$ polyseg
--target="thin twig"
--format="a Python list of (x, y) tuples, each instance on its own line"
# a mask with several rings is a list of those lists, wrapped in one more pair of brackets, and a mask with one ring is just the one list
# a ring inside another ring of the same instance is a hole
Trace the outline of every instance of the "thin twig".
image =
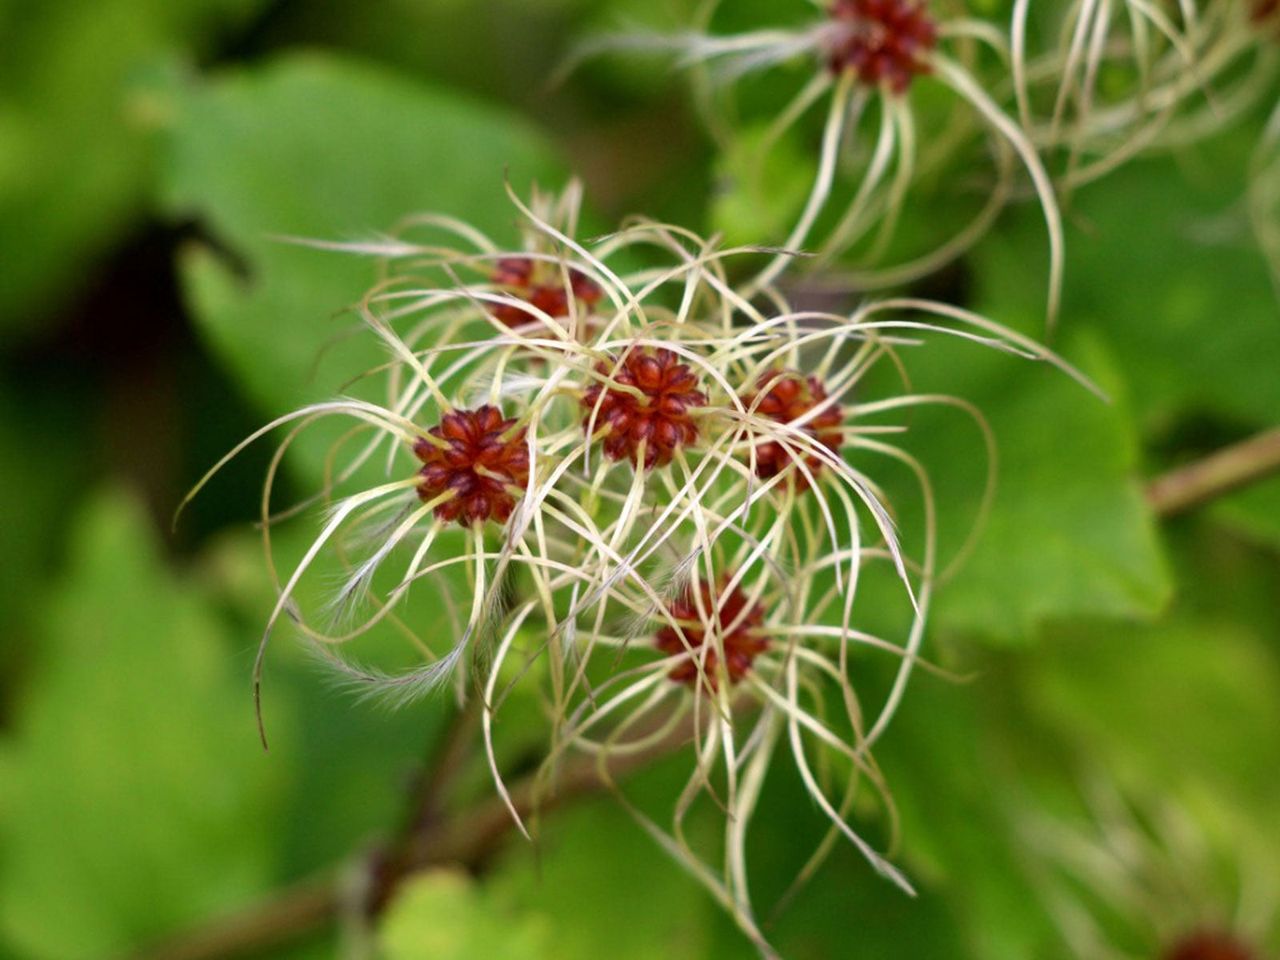
[(334, 919), (341, 901), (338, 877), (326, 874), (309, 878), (274, 894), (234, 915), (207, 923), (169, 941), (134, 955), (149, 960), (213, 960), (261, 952), (296, 940), (316, 931)]
[(471, 743), (480, 722), (480, 700), (472, 698), (452, 715), (446, 729), (433, 743), (428, 761), (422, 773), (402, 826), (400, 837), (406, 838), (426, 829), (442, 816), (448, 792), (463, 770), (470, 755)]
[(370, 915), (375, 915), (385, 908), (404, 876), (409, 872), (408, 853), (416, 837), (427, 834), (441, 824), (448, 792), (466, 765), (470, 747), (480, 719), (479, 699), (473, 698), (452, 714), (443, 733), (434, 739), (429, 758), (419, 776), (400, 829), (388, 843), (371, 857), (369, 868), (369, 885), (364, 894), (364, 909)]
[(1158, 478), (1147, 487), (1147, 498), (1153, 510), (1162, 517), (1177, 515), (1280, 471), (1280, 428), (1275, 428), (1223, 449), (1205, 458), (1172, 471)]

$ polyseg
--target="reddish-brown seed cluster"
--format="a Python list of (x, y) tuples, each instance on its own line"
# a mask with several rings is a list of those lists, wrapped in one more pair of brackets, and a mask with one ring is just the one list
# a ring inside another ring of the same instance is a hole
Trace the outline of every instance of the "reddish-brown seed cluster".
[(1256, 960), (1254, 952), (1232, 937), (1218, 932), (1200, 932), (1191, 935), (1180, 942), (1164, 956), (1164, 960)]
[[(755, 391), (742, 396), (741, 400), (749, 411), (754, 404), (756, 414), (782, 423), (792, 423), (829, 399), (824, 386), (818, 378), (791, 371), (771, 371), (758, 379)], [(842, 444), (843, 412), (838, 404), (830, 403), (798, 428), (833, 452), (837, 452)], [(793, 441), (789, 451), (781, 442), (771, 441), (754, 447), (756, 474), (765, 480), (779, 474), (798, 458)], [(813, 453), (801, 457), (809, 471), (816, 476), (823, 465), (822, 459)], [(793, 478), (799, 490), (807, 489), (808, 480), (802, 471), (796, 470)]]
[[(569, 317), (571, 313), (570, 295), (587, 311), (601, 300), (602, 293), (601, 287), (578, 269), (568, 268), (568, 286), (564, 281), (564, 275), (557, 265), (536, 260), (530, 257), (505, 257), (497, 261), (491, 279), (493, 283), (553, 318), (559, 319)], [(490, 307), (494, 317), (510, 328), (535, 321), (533, 314), (513, 304), (495, 304)]]
[(441, 423), (428, 432), (444, 444), (422, 438), (413, 446), (414, 453), (422, 463), (418, 493), (423, 501), (429, 501), (449, 491), (456, 495), (434, 508), (434, 515), (443, 522), (456, 520), (464, 526), (479, 521), (494, 520), (503, 524), (513, 511), (517, 495), (509, 488), (525, 486), (530, 472), (525, 428), (515, 428), (515, 419), (504, 419), (499, 408), (486, 405), (471, 411), (456, 410), (444, 416)]
[(666, 349), (635, 348), (627, 351), (621, 361), (597, 364), (597, 372), (639, 392), (616, 389), (602, 383), (593, 383), (585, 392), (581, 402), (585, 413), (583, 425), (590, 433), (608, 427), (603, 443), (605, 454), (612, 459), (639, 462), (640, 448), (644, 447), (644, 467), (649, 468), (669, 464), (677, 447), (696, 441), (699, 430), (689, 411), (706, 404), (707, 397), (699, 390), (696, 377), (688, 365), (680, 361), (675, 353)]
[(834, 0), (829, 13), (840, 27), (829, 53), (830, 68), (837, 73), (854, 71), (862, 83), (876, 88), (885, 82), (893, 92), (902, 93), (907, 89), (915, 76), (929, 72), (927, 53), (935, 47), (937, 40), (936, 25), (926, 12), (924, 0)]
[(1255, 0), (1252, 10), (1251, 19), (1255, 24), (1264, 25), (1275, 19), (1280, 19), (1280, 0)]
[(670, 623), (659, 630), (655, 638), (656, 648), (671, 656), (687, 654), (690, 649), (699, 650), (707, 641), (709, 621), (714, 638), (712, 648), (696, 656), (689, 656), (669, 672), (672, 681), (694, 685), (698, 677), (700, 663), (706, 677), (706, 686), (713, 692), (717, 689), (721, 649), (724, 656), (724, 670), (731, 684), (738, 682), (747, 673), (756, 657), (769, 647), (769, 639), (761, 634), (765, 613), (761, 606), (752, 602), (738, 586), (725, 593), (723, 589), (731, 575), (725, 574), (719, 588), (713, 590), (707, 583), (700, 583), (701, 612), (691, 587), (669, 607), (670, 615), (680, 624), (684, 639)]

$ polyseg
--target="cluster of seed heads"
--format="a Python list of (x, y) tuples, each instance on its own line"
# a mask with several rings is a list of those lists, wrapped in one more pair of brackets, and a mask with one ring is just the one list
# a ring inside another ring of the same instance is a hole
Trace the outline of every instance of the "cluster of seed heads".
[[(661, 651), (682, 661), (670, 671), (669, 677), (674, 681), (692, 686), (700, 682), (706, 684), (709, 691), (714, 693), (721, 673), (717, 668), (722, 652), (724, 661), (724, 674), (730, 683), (736, 683), (746, 675), (756, 657), (769, 648), (769, 640), (763, 632), (765, 613), (761, 606), (749, 598), (740, 587), (727, 587), (733, 576), (728, 571), (715, 586), (702, 582), (686, 589), (671, 605), (672, 616), (678, 626), (664, 626), (657, 632), (656, 645)], [(707, 649), (703, 671), (685, 653), (689, 650), (696, 652), (706, 644), (709, 631), (705, 626), (708, 622), (720, 642)]]
[[(867, 300), (867, 293), (932, 274), (970, 249), (1017, 196), (1035, 196), (1048, 232), (1047, 322), (1056, 318), (1065, 262), (1058, 197), (1150, 147), (1193, 139), (1208, 125), (1190, 105), (1204, 87), (1228, 83), (1244, 104), (1268, 90), (1280, 69), (1257, 35), (1277, 15), (1276, 0), (1230, 0), (1177, 23), (1148, 0), (1068, 4), (1058, 41), (1041, 55), (1028, 49), (1030, 0), (1014, 0), (1008, 41), (977, 17), (940, 18), (925, 0), (831, 0), (806, 28), (673, 38), (687, 63), (721, 64), (730, 79), (807, 56), (813, 75), (769, 125), (759, 163), (822, 104), (822, 133), (810, 190), (787, 236), (758, 238), (771, 246), (727, 249), (684, 228), (636, 218), (595, 241), (577, 235), (580, 189), (520, 201), (522, 245), (504, 245), (447, 216), (423, 215), (385, 241), (315, 245), (382, 260), (384, 280), (351, 308), (388, 358), (354, 382), (366, 393), (301, 408), (246, 439), (289, 426), (263, 494), (265, 531), (300, 510), (269, 511), (276, 466), (301, 431), (334, 416), (355, 424), (331, 450), (322, 500), (329, 510), (303, 559), (279, 588), (254, 671), (257, 684), (270, 632), (286, 614), (326, 663), (364, 693), (402, 703), (453, 682), (460, 697), (480, 688), (488, 762), (505, 799), (492, 731), (504, 702), (524, 683), (537, 680), (553, 737), (543, 770), (550, 779), (564, 755), (649, 749), (656, 738), (687, 727), (696, 765), (668, 826), (640, 818), (709, 887), (766, 956), (774, 956), (755, 919), (745, 867), (746, 832), (768, 764), (786, 751), (817, 808), (882, 874), (908, 890), (906, 878), (849, 823), (852, 797), (877, 796), (892, 834), (893, 804), (870, 753), (898, 709), (920, 652), (938, 565), (932, 480), (904, 443), (913, 411), (927, 406), (968, 414), (990, 463), (992, 438), (980, 414), (962, 400), (911, 392), (903, 358), (933, 331), (1053, 364), (1092, 389), (1085, 378), (1032, 340), (961, 308), (914, 298)], [(937, 129), (990, 157), (990, 198), (961, 230), (897, 264), (885, 256), (915, 181), (940, 160), (922, 148)], [(855, 594), (875, 566), (897, 581), (904, 611), (900, 634), (881, 637), (862, 626)], [(778, 281), (814, 270), (861, 295), (856, 306), (833, 312), (794, 309)], [(394, 624), (424, 661), (405, 672), (368, 665), (348, 651), (379, 624)], [(690, 844), (683, 825), (699, 797), (727, 816), (720, 870)], [(318, 619), (299, 603), (302, 579), (329, 558), (339, 566), (340, 585)], [(911, 100), (918, 81), (937, 85), (960, 118), (919, 125)], [(443, 612), (420, 634), (400, 611), (409, 594), (435, 590)], [(888, 657), (876, 709), (862, 705), (852, 665)], [(1168, 960), (1247, 960), (1208, 935), (1186, 941)], [(997, 85), (984, 76), (986, 43), (1010, 69)], [(1104, 67), (1117, 78), (1104, 98), (1097, 82)], [(887, 365), (897, 389), (868, 374)]]
[[(480, 686), (491, 771), (506, 796), (491, 736), (505, 700), (529, 678), (541, 678), (554, 736), (544, 769), (549, 777), (565, 753), (630, 751), (683, 724), (698, 747), (688, 796), (728, 807), (727, 880), (715, 879), (683, 833), (693, 801), (681, 803), (664, 836), (767, 954), (749, 902), (744, 835), (763, 769), (785, 747), (818, 807), (882, 874), (909, 890), (903, 875), (849, 824), (840, 796), (814, 766), (826, 752), (841, 756), (849, 783), (893, 806), (870, 752), (896, 712), (916, 668), (937, 567), (932, 488), (925, 469), (894, 439), (907, 428), (898, 415), (929, 406), (961, 411), (978, 427), (976, 455), (991, 457), (990, 435), (980, 416), (963, 402), (901, 390), (874, 397), (864, 386), (883, 364), (898, 371), (924, 331), (952, 334), (1072, 370), (1037, 344), (976, 315), (925, 300), (870, 301), (847, 313), (795, 310), (769, 285), (744, 296), (731, 271), (758, 253), (726, 250), (681, 228), (639, 219), (596, 241), (582, 241), (564, 226), (576, 222), (576, 188), (560, 201), (538, 196), (531, 207), (512, 194), (524, 220), (524, 248), (509, 249), (446, 217), (413, 219), (430, 237), (322, 246), (382, 258), (384, 279), (352, 308), (389, 358), (359, 381), (375, 393), (306, 406), (259, 431), (294, 423), (283, 447), (314, 422), (336, 415), (356, 422), (330, 454), (329, 517), (281, 590), (262, 643), (285, 612), (339, 676), (367, 694), (402, 703), (452, 681), (461, 695)], [(881, 636), (857, 624), (856, 586), (878, 565), (899, 582), (905, 615), (900, 636)], [(419, 667), (394, 673), (356, 658), (353, 644), (392, 618), (428, 657)], [(299, 582), (331, 552), (344, 573), (321, 623), (298, 602)], [(889, 658), (876, 708), (863, 707), (849, 671), (870, 658)], [(410, 594), (433, 591), (445, 602), (423, 633), (399, 612)], [(886, 493), (880, 469), (896, 470), (922, 521), (908, 530)], [(268, 539), (278, 517), (262, 515)], [(463, 576), (471, 607), (456, 592)]]
[[(780, 423), (801, 424), (804, 431), (833, 453), (838, 451), (842, 442), (841, 425), (844, 419), (840, 404), (831, 401), (820, 379), (794, 371), (773, 371), (762, 376), (756, 386), (756, 391), (743, 396), (743, 402), (760, 414)], [(755, 473), (765, 479), (779, 475), (794, 462), (795, 455), (776, 440), (762, 445), (755, 450)], [(808, 455), (803, 457), (809, 477), (821, 470), (822, 464), (818, 456)], [(808, 484), (807, 476), (802, 475), (796, 481), (802, 488)]]
[(1264, 960), (1272, 955), (1262, 949), (1277, 933), (1275, 912), (1252, 907), (1267, 903), (1248, 891), (1268, 887), (1275, 869), (1266, 849), (1254, 850), (1229, 828), (1205, 820), (1200, 806), (1185, 806), (1167, 786), (1156, 789), (1138, 779), (1120, 787), (1118, 779), (1094, 770), (1086, 780), (1086, 817), (1065, 818), (1038, 808), (1025, 811), (1022, 826), (1027, 848), (1037, 854), (1034, 881), (1042, 899), (1059, 923), (1072, 956), (1148, 957), (1157, 960)]

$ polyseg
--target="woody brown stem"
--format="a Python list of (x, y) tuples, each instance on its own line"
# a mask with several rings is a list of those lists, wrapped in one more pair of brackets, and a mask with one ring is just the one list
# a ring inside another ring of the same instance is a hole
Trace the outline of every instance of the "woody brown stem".
[(1274, 428), (1221, 450), (1203, 459), (1174, 470), (1156, 479), (1147, 487), (1147, 499), (1153, 510), (1162, 517), (1178, 515), (1280, 471), (1280, 428)]

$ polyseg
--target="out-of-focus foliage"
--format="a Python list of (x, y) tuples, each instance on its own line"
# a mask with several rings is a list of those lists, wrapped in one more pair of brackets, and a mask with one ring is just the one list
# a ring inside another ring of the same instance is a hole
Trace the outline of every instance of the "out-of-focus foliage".
[[(1073, 197), (1069, 217), (1066, 314), (1101, 331), (1125, 374), (1135, 415), (1144, 430), (1159, 432), (1175, 429), (1180, 419), (1205, 416), (1248, 427), (1273, 423), (1280, 406), (1280, 379), (1263, 372), (1280, 362), (1280, 327), (1266, 264), (1249, 231), (1239, 177), (1252, 144), (1249, 131), (1240, 131), (1196, 148), (1182, 159), (1141, 160)], [(1043, 297), (1037, 279), (1042, 273), (1037, 219), (1024, 214), (986, 242), (976, 257), (979, 306), (1000, 315), (1020, 308), (1033, 316)], [(1159, 239), (1158, 256), (1150, 245)]]
[(383, 922), (379, 938), (383, 955), (390, 960), (483, 960), (498, 956), (514, 960), (540, 960), (564, 954), (553, 951), (550, 928), (539, 916), (504, 916), (464, 874), (451, 871), (426, 873), (404, 887)]
[[(969, 356), (955, 363), (955, 351), (940, 351), (919, 365), (916, 383), (920, 388), (966, 397), (988, 418), (998, 444), (997, 487), (992, 515), (962, 573), (939, 593), (938, 620), (946, 626), (993, 638), (1031, 639), (1038, 623), (1071, 615), (1150, 616), (1160, 610), (1170, 590), (1152, 519), (1142, 496), (1136, 433), (1129, 411), (1128, 387), (1108, 350), (1094, 334), (1072, 331), (1061, 347), (1108, 393), (1109, 403), (1087, 394), (1057, 372), (995, 356)], [(934, 467), (940, 501), (950, 505), (947, 518), (960, 529), (978, 508), (984, 458), (978, 431), (955, 415), (927, 423), (920, 445), (927, 463)]]
[(1271, 480), (1235, 494), (1223, 501), (1214, 511), (1216, 516), (1244, 537), (1280, 549), (1280, 480)]
[(0, 834), (5, 852), (0, 873), (0, 920), (11, 942), (31, 956), (73, 958), (114, 952), (237, 903), (264, 885), (272, 848), (266, 815), (281, 782), (262, 755), (243, 749), (253, 730), (244, 709), (224, 623), (200, 587), (165, 570), (151, 529), (136, 503), (116, 492), (95, 497), (82, 506), (63, 579), (45, 590), (37, 635), (41, 648), (22, 696), (22, 715), (0, 748)]
[(6, 254), (0, 277), (0, 328), (46, 320), (85, 288), (94, 260), (134, 225), (148, 200), (151, 166), (147, 132), (158, 120), (140, 82), (146, 72), (175, 55), (209, 51), (262, 5), (261, 0), (192, 0), (176, 4), (161, 0), (105, 0), (93, 3), (54, 0), (36, 3), (13, 2), (0, 9), (0, 44), (6, 52), (0, 63), (0, 247)]
[[(42, 466), (54, 473), (69, 473), (76, 468), (76, 411), (71, 403), (54, 399), (35, 410), (25, 404), (19, 391), (0, 387), (0, 487), (9, 503), (22, 507), (10, 510), (0, 528), (0, 550), (7, 561), (0, 565), (0, 595), (6, 599), (0, 606), (0, 630), (16, 630), (20, 618), (29, 612), (33, 596), (41, 587), (39, 572), (55, 561), (59, 536), (68, 524), (60, 485), (48, 483), (32, 465), (29, 450), (40, 447)], [(0, 650), (0, 663), (4, 663), (13, 650)]]
[[(481, 230), (512, 240), (511, 209), (502, 188), (504, 177), (519, 191), (558, 175), (551, 147), (531, 126), (492, 107), (368, 68), (313, 57), (286, 59), (262, 68), (183, 86), (174, 95), (174, 118), (164, 164), (163, 197), (174, 215), (199, 219), (219, 248), (202, 245), (188, 250), (183, 258), (184, 278), (204, 334), (264, 409), (286, 412), (303, 400), (327, 398), (333, 385), (382, 359), (362, 338), (353, 352), (343, 341), (360, 328), (358, 315), (344, 312), (374, 280), (373, 262), (289, 244), (287, 237), (350, 241), (382, 236), (411, 214), (439, 212), (464, 219)], [(337, 348), (317, 362), (326, 344)], [(318, 473), (321, 453), (309, 458)]]

